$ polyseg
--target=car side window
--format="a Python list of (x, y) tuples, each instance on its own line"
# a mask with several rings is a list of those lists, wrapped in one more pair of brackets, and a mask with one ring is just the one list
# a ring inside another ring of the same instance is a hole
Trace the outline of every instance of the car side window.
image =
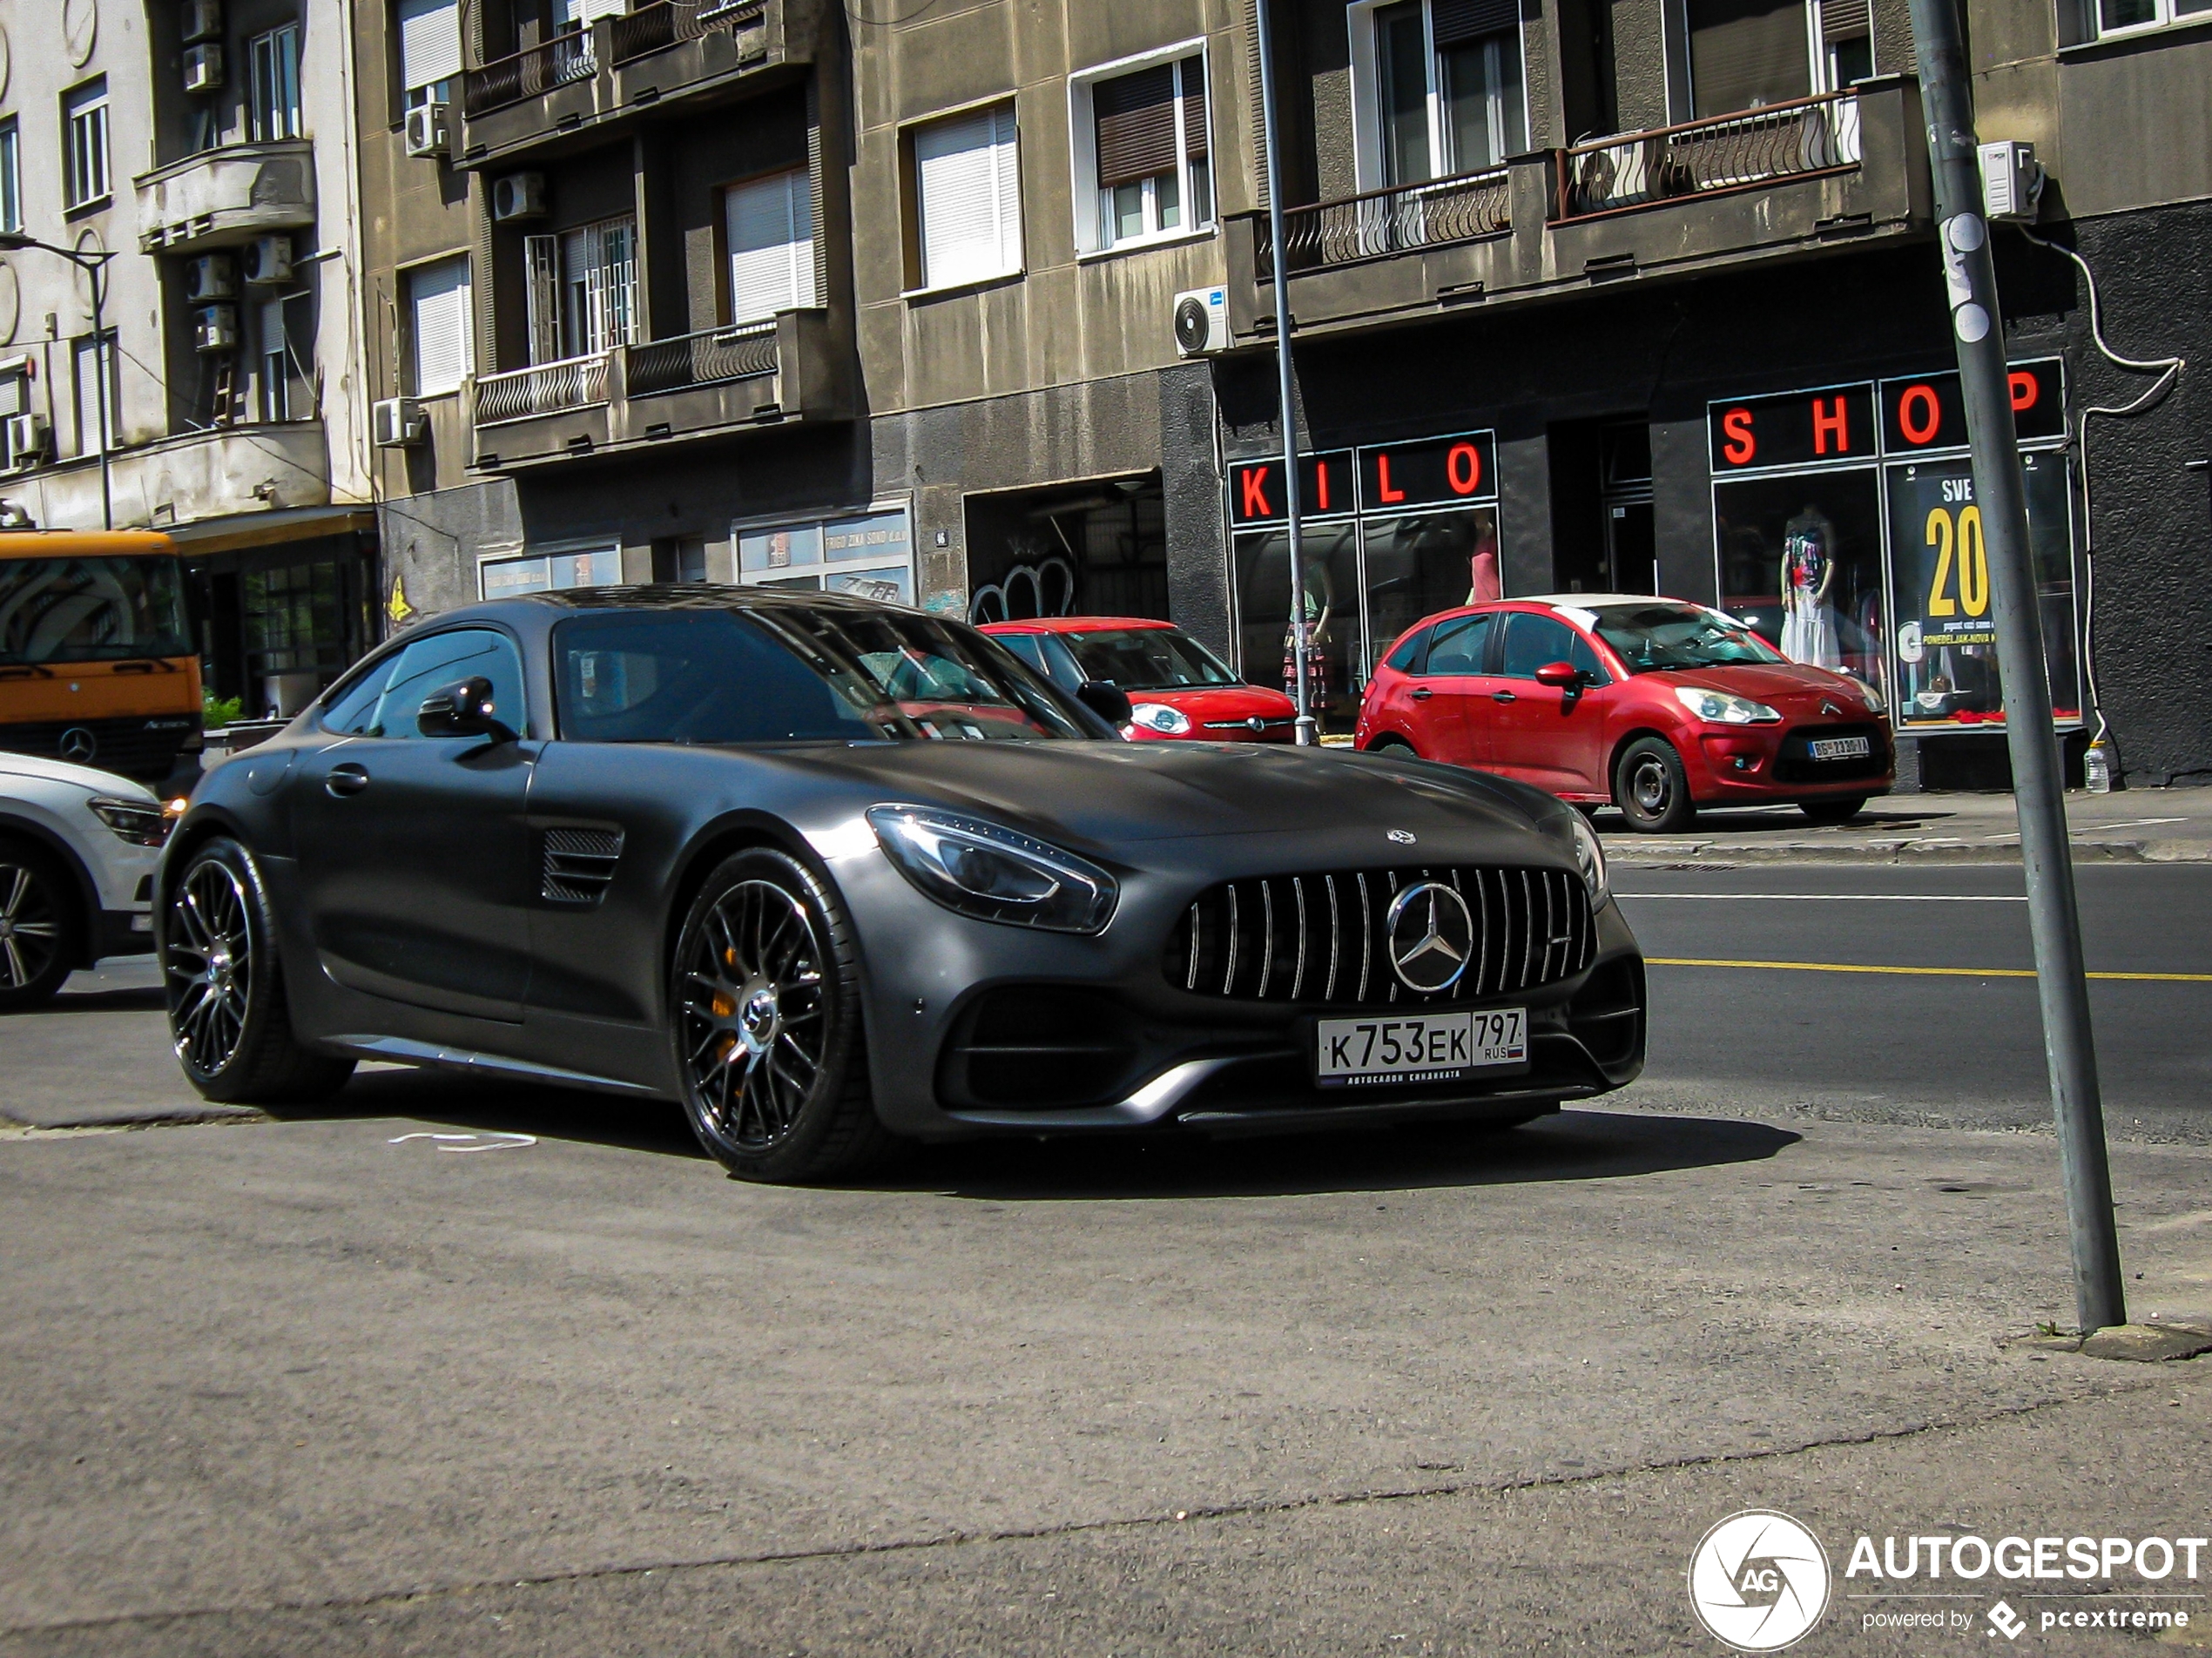
[(522, 664), (516, 646), (503, 634), (489, 629), (455, 629), (415, 641), (399, 655), (362, 735), (395, 738), (419, 738), (417, 719), (422, 701), (442, 687), (464, 678), (483, 677), (493, 685), (492, 712), (518, 731), (526, 731), (528, 721)]
[(1572, 635), (1572, 648), (1565, 659), (1586, 675), (1591, 686), (1602, 686), (1611, 683), (1611, 674), (1604, 668), (1592, 644), (1580, 633)]
[(1411, 635), (1396, 648), (1386, 660), (1386, 665), (1397, 671), (1411, 673), (1418, 671), (1416, 667), (1429, 640), (1429, 630), (1421, 628)]
[(1424, 671), (1427, 676), (1481, 674), (1494, 618), (1493, 613), (1484, 612), (1438, 624), (1433, 634)]
[(1049, 674), (1049, 670), (1042, 652), (1040, 637), (1035, 635), (1009, 634), (992, 636), (998, 644), (1041, 676)]
[(342, 686), (327, 706), (320, 720), (324, 731), (347, 735), (367, 735), (398, 657), (396, 653), (381, 659), (347, 684)]
[(1554, 662), (1570, 661), (1576, 639), (1571, 629), (1554, 617), (1526, 613), (1512, 614), (1505, 636), (1501, 677), (1534, 680), (1540, 667)]

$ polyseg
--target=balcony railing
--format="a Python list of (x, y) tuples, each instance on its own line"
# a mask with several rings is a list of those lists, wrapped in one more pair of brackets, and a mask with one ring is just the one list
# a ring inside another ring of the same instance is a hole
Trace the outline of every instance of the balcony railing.
[(1561, 153), (1557, 219), (1573, 219), (1670, 200), (1846, 170), (1858, 165), (1861, 153), (1858, 97), (1842, 91), (1579, 145)]
[(593, 30), (589, 30), (561, 35), (545, 43), (484, 65), (464, 71), (462, 111), (469, 118), (594, 75), (597, 71)]
[[(1422, 184), (1399, 186), (1315, 205), (1285, 209), (1284, 222), (1289, 270), (1303, 271), (1507, 232), (1511, 228), (1509, 174), (1501, 167)], [(1272, 248), (1263, 229), (1257, 250), (1258, 277), (1272, 278)]]
[(776, 373), (779, 364), (777, 323), (772, 320), (646, 342), (629, 347), (625, 365), (625, 391), (632, 397)]
[(765, 0), (654, 0), (634, 11), (614, 17), (610, 24), (610, 54), (614, 64), (622, 64), (682, 41), (700, 38), (718, 30), (736, 30), (760, 22), (765, 14)]
[(504, 421), (604, 404), (608, 401), (608, 354), (599, 353), (478, 378), (475, 383), (475, 425), (480, 428)]

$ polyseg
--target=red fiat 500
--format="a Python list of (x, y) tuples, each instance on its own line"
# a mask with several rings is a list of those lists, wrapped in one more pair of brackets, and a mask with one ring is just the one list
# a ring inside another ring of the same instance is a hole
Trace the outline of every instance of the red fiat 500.
[(1793, 802), (1817, 822), (1843, 822), (1893, 783), (1891, 731), (1878, 692), (1853, 676), (1788, 661), (1755, 632), (1722, 612), (1678, 600), (1635, 596), (1575, 594), (1488, 603), (1427, 617), (1396, 641), (1368, 685), (1354, 738), (1361, 750), (1395, 748), (1532, 782), (1574, 802), (1617, 804), (1632, 828), (1656, 832), (1686, 829), (1699, 806)]
[(1111, 681), (1131, 698), (1132, 711), (1127, 735), (1134, 740), (1288, 741), (1292, 739), (1296, 704), (1282, 692), (1246, 684), (1217, 657), (1170, 623), (1145, 618), (1063, 617), (989, 623), (981, 629), (1055, 683), (1070, 692), (1084, 681)]

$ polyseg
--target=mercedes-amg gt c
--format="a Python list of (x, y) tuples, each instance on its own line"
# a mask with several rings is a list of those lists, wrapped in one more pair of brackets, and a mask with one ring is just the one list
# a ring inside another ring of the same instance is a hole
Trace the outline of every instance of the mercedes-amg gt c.
[(1531, 786), (1407, 758), (1248, 744), (1128, 744), (1115, 738), (1128, 699), (1104, 682), (1067, 694), (969, 627), (889, 605), (813, 594), (697, 586), (584, 590), (482, 603), (414, 628), (367, 658), (278, 736), (210, 772), (168, 843), (156, 908), (175, 1049), (191, 1082), (213, 1100), (272, 1102), (327, 1095), (368, 1057), (680, 1102), (704, 1147), (744, 1177), (815, 1180), (853, 1170), (900, 1139), (1181, 1126), (1215, 1131), (1440, 1117), (1514, 1122), (1631, 1081), (1644, 1054), (1642, 960), (1608, 891), (1601, 847), (1579, 813)]

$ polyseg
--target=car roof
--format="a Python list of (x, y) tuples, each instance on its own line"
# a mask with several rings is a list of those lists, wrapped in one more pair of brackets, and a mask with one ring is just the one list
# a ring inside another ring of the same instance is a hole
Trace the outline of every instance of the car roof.
[(1526, 596), (1514, 602), (1547, 604), (1556, 608), (1587, 609), (1622, 604), (1673, 603), (1696, 605), (1694, 601), (1647, 594), (1602, 593), (1564, 593)]
[(770, 612), (789, 610), (916, 617), (924, 614), (912, 608), (846, 594), (704, 583), (685, 583), (587, 587), (543, 591), (478, 602), (428, 617), (392, 636), (395, 644), (421, 630), (496, 621), (535, 635), (570, 614), (633, 611), (718, 610)]
[(1028, 618), (983, 624), (981, 630), (990, 633), (1059, 633), (1111, 630), (1176, 630), (1177, 623), (1156, 618), (1102, 616), (1059, 617)]

